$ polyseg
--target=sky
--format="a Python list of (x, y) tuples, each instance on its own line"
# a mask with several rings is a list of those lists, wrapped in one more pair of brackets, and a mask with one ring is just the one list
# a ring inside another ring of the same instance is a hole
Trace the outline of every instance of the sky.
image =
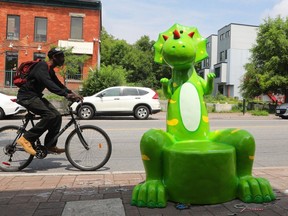
[(157, 40), (159, 33), (163, 32), (169, 29), (172, 25), (176, 23), (187, 26), (196, 26), (203, 37), (207, 37), (213, 34), (217, 34), (218, 30), (231, 23), (235, 23), (251, 25), (260, 25), (268, 17), (274, 18), (279, 15), (283, 17), (288, 16), (288, 0), (197, 0), (199, 1), (191, 0), (101, 0), (102, 4), (102, 24), (108, 33), (119, 39), (123, 39), (132, 44), (145, 35), (149, 36), (150, 40)]

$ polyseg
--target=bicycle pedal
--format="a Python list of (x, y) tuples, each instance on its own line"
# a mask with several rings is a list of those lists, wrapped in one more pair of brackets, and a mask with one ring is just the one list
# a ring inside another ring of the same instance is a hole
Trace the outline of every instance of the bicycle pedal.
[(46, 148), (47, 147), (42, 146), (38, 146), (35, 148), (36, 152), (36, 156), (35, 154), (36, 158), (41, 159), (45, 158), (47, 156), (48, 152)]

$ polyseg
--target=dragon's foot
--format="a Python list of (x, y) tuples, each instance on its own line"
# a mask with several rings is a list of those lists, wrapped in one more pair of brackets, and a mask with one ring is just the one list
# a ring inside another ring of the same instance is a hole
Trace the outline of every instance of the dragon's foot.
[(267, 179), (261, 178), (256, 178), (252, 176), (246, 176), (240, 178), (238, 193), (238, 198), (244, 202), (249, 203), (255, 202), (253, 203), (260, 203), (269, 202), (276, 199), (275, 195), (270, 184)]
[(138, 207), (161, 208), (165, 207), (167, 202), (167, 198), (165, 189), (163, 183), (159, 180), (149, 180), (145, 182), (140, 184), (139, 184), (133, 189), (131, 205), (138, 206)]

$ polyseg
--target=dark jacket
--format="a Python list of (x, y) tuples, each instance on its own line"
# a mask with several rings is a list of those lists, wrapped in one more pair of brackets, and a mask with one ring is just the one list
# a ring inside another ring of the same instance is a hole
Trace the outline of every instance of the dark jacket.
[(68, 93), (71, 93), (71, 90), (67, 89), (60, 81), (57, 77), (54, 70), (51, 68), (48, 69), (48, 66), (46, 62), (42, 61), (42, 62), (37, 63), (28, 76), (27, 81), (28, 82), (21, 86), (18, 92), (17, 98), (20, 102), (20, 100), (25, 100), (30, 99), (36, 96), (37, 97), (41, 97), (43, 96), (42, 91), (46, 88), (51, 92), (57, 94), (57, 95), (66, 97)]

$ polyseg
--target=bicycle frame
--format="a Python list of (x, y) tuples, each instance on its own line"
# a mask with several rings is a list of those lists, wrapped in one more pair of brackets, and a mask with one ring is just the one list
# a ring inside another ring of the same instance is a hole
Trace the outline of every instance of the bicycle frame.
[[(69, 113), (65, 113), (60, 115), (63, 116), (71, 116), (71, 118), (69, 122), (64, 126), (62, 128), (59, 132), (49, 143), (45, 144), (45, 146), (49, 146), (57, 140), (70, 126), (74, 124), (77, 134), (81, 143), (86, 150), (90, 149), (89, 148), (88, 144), (87, 144), (82, 135), (81, 130), (77, 121), (74, 116), (74, 114), (71, 108), (69, 106)], [(23, 124), (19, 129), (20, 131), (23, 130), (25, 131), (26, 128), (30, 121), (33, 128), (35, 126), (34, 121), (34, 120), (41, 119), (41, 117), (35, 117), (35, 115), (30, 112), (27, 113), (25, 117), (25, 120), (23, 120)], [(36, 142), (36, 146), (42, 146), (40, 139), (37, 139)]]

